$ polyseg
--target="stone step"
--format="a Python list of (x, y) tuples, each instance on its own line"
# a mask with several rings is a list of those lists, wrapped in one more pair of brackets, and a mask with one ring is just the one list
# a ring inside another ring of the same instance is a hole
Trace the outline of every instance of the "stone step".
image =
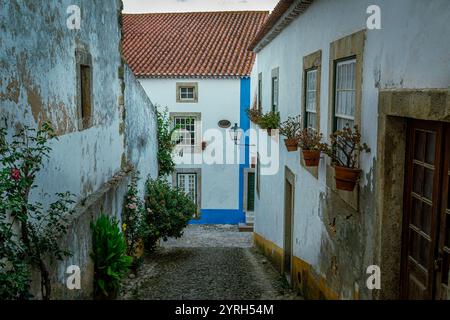
[(239, 232), (253, 232), (253, 224), (251, 224), (239, 223)]

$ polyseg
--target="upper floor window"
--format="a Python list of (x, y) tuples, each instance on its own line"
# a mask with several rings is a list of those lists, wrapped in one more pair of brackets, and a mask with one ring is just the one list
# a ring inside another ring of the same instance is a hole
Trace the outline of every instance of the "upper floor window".
[(318, 91), (317, 86), (317, 77), (318, 71), (316, 69), (306, 71), (305, 88), (305, 124), (306, 128), (318, 129), (317, 120), (317, 95)]
[(87, 129), (91, 127), (93, 123), (92, 119), (93, 115), (93, 92), (92, 83), (93, 85), (92, 76), (92, 59), (89, 53), (83, 49), (77, 49), (75, 54), (77, 67), (76, 71), (77, 79), (77, 98), (78, 129), (81, 130)]
[(273, 112), (277, 112), (278, 111), (279, 93), (279, 68), (277, 68), (272, 70), (272, 105), (271, 109)]
[(193, 100), (195, 95), (194, 96), (195, 90), (195, 88), (193, 87), (181, 87), (180, 90), (180, 100)]
[(355, 124), (356, 94), (356, 59), (353, 58), (337, 62), (335, 68), (335, 111), (334, 115), (335, 119), (335, 129), (340, 130), (348, 125), (352, 128)]
[(258, 99), (257, 106), (259, 111), (262, 112), (262, 73), (259, 73), (258, 80)]
[(181, 146), (188, 147), (195, 146), (197, 142), (196, 117), (190, 116), (174, 116), (174, 127), (178, 129), (178, 145)]
[(198, 84), (196, 83), (177, 83), (177, 102), (182, 103), (194, 103), (198, 102)]

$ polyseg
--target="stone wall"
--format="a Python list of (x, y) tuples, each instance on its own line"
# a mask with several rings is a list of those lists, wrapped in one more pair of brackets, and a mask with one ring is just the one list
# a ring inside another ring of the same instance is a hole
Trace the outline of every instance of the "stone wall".
[[(51, 269), (53, 287), (52, 298), (92, 298), (93, 265), (90, 258), (91, 246), (90, 222), (102, 212), (120, 217), (123, 201), (133, 168), (141, 172), (143, 178), (149, 175), (155, 176), (157, 171), (156, 152), (156, 130), (154, 109), (143, 90), (125, 66), (121, 54), (121, 18), (122, 2), (118, 0), (108, 1), (108, 6), (102, 1), (78, 0), (44, 1), (17, 0), (9, 0), (0, 2), (0, 111), (1, 125), (7, 124), (11, 135), (24, 124), (37, 129), (44, 121), (49, 121), (55, 129), (59, 139), (51, 143), (52, 150), (49, 158), (35, 180), (37, 187), (31, 194), (31, 201), (40, 201), (45, 206), (54, 201), (54, 193), (69, 191), (76, 196), (75, 212), (67, 237), (60, 241), (73, 255), (64, 261), (52, 264)], [(92, 76), (92, 121), (88, 129), (80, 130), (79, 106), (80, 102), (79, 86), (79, 67), (76, 52), (86, 53), (91, 64)], [(82, 270), (82, 290), (69, 291), (66, 287), (66, 267), (77, 264)], [(67, 27), (67, 8), (76, 4), (81, 10), (81, 30), (72, 30)], [(32, 291), (36, 298), (40, 298), (39, 277), (35, 274)], [(139, 185), (143, 191), (144, 178)]]
[(125, 66), (125, 81), (126, 133), (127, 158), (135, 168), (139, 169), (139, 175), (140, 179), (138, 185), (140, 192), (143, 193), (145, 181), (149, 177), (156, 178), (158, 174), (157, 159), (157, 127), (156, 110), (143, 88), (128, 66)]

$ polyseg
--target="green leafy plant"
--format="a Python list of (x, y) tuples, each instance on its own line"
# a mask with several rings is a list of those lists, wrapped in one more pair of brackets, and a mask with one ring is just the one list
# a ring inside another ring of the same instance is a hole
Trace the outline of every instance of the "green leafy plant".
[(2, 296), (9, 299), (23, 299), (31, 297), (28, 291), (30, 282), (28, 270), (29, 265), (40, 271), (42, 298), (46, 300), (50, 299), (51, 293), (50, 275), (47, 263), (54, 258), (60, 260), (71, 254), (60, 247), (60, 240), (67, 231), (67, 225), (69, 217), (72, 212), (70, 208), (74, 202), (70, 193), (60, 193), (56, 194), (57, 201), (44, 208), (41, 202), (29, 202), (29, 196), (32, 189), (37, 188), (34, 183), (36, 175), (40, 170), (44, 159), (48, 158), (51, 150), (49, 140), (57, 139), (52, 128), (49, 123), (44, 123), (39, 130), (26, 127), (19, 129), (8, 141), (7, 136), (8, 131), (6, 126), (0, 130), (0, 235), (0, 284)]
[(173, 160), (172, 155), (173, 150), (176, 145), (172, 138), (176, 128), (171, 130), (170, 120), (168, 116), (168, 111), (166, 107), (163, 112), (158, 110), (159, 106), (157, 106), (156, 110), (158, 130), (158, 175), (161, 177), (171, 174), (175, 169), (175, 164)]
[(260, 110), (256, 109), (247, 109), (246, 112), (247, 115), (251, 121), (257, 124), (261, 116), (261, 114)]
[(327, 144), (322, 142), (323, 138), (323, 134), (312, 128), (305, 128), (298, 133), (297, 138), (299, 145), (302, 150), (315, 151), (325, 152), (329, 149)]
[(348, 124), (341, 130), (338, 130), (330, 136), (331, 142), (331, 147), (327, 149), (327, 153), (332, 160), (332, 163), (339, 166), (351, 169), (355, 169), (358, 168), (358, 161), (360, 153), (364, 151), (368, 153), (371, 151), (366, 143), (361, 143), (361, 135), (358, 126), (354, 126), (353, 130)]
[(149, 179), (146, 184), (146, 189), (145, 204), (147, 212), (147, 221), (150, 231), (146, 237), (145, 246), (146, 250), (153, 251), (157, 242), (161, 238), (165, 240), (170, 237), (178, 238), (182, 236), (183, 230), (196, 212), (197, 208), (194, 202), (183, 192), (177, 188), (172, 187), (167, 181), (161, 179), (155, 180)]
[(279, 112), (277, 112), (271, 111), (267, 113), (262, 115), (261, 116), (258, 121), (258, 125), (263, 129), (275, 129), (279, 128), (280, 124), (280, 116)]
[(124, 204), (124, 208), (122, 216), (122, 229), (125, 236), (127, 247), (126, 255), (133, 257), (133, 262), (132, 267), (136, 270), (141, 260), (137, 255), (138, 250), (139, 250), (143, 240), (149, 232), (149, 229), (146, 220), (145, 207), (143, 201), (139, 197), (137, 187), (137, 183), (138, 179), (137, 175), (134, 175), (128, 189)]
[(119, 291), (121, 280), (127, 273), (132, 262), (132, 258), (126, 255), (126, 246), (125, 239), (118, 226), (118, 222), (115, 218), (111, 218), (103, 214), (101, 214), (95, 223), (91, 223), (93, 246), (93, 251), (91, 255), (94, 262), (94, 297), (97, 299), (114, 299)]
[(294, 117), (288, 117), (287, 121), (282, 122), (280, 126), (280, 134), (284, 135), (287, 139), (296, 139), (301, 130), (302, 126), (301, 121), (301, 116), (299, 115)]

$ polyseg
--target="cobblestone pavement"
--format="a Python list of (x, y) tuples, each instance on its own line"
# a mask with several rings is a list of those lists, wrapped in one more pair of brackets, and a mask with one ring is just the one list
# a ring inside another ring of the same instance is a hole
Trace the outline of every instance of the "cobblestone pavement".
[(252, 233), (239, 233), (236, 226), (206, 226), (190, 225), (181, 239), (170, 239), (162, 244), (160, 248), (153, 254), (146, 258), (136, 277), (132, 275), (124, 281), (120, 299), (159, 300), (220, 300), (225, 299), (236, 300), (247, 299), (251, 300), (262, 299), (274, 300), (281, 299), (302, 299), (297, 294), (291, 291), (281, 276), (256, 249), (252, 248)]

